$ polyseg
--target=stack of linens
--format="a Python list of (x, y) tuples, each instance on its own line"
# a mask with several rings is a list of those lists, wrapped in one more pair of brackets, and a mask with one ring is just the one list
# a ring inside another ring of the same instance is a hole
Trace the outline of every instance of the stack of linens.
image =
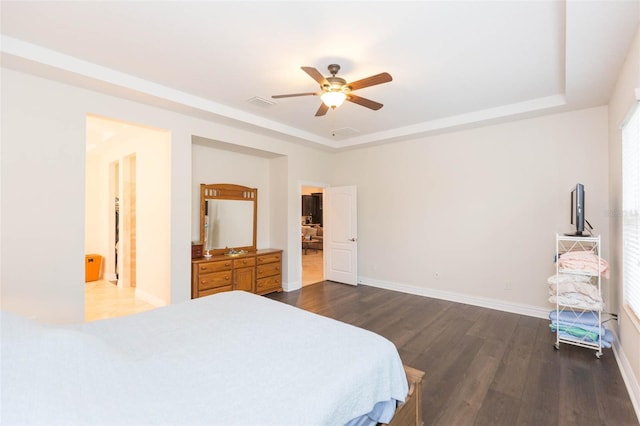
[(548, 315), (551, 322), (550, 327), (553, 332), (558, 332), (560, 337), (589, 344), (597, 344), (600, 342), (601, 347), (610, 348), (613, 341), (613, 334), (607, 329), (599, 323), (599, 319), (598, 312), (592, 311), (572, 311), (570, 310), (558, 312), (554, 310)]
[(585, 275), (561, 274), (550, 276), (547, 281), (549, 286), (549, 297), (548, 301), (551, 303), (557, 303), (564, 306), (580, 309), (599, 311), (604, 310), (604, 305), (601, 294), (596, 286), (590, 282), (591, 278)]
[(595, 276), (600, 275), (604, 278), (609, 279), (609, 266), (607, 261), (591, 251), (572, 251), (565, 253), (559, 255), (558, 266), (561, 271), (582, 274), (587, 274)]

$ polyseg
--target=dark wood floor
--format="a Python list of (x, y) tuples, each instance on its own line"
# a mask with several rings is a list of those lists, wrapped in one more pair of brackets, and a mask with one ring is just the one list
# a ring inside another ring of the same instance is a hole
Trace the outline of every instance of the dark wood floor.
[(555, 335), (550, 331), (546, 320), (365, 286), (354, 287), (325, 281), (293, 292), (273, 294), (268, 297), (376, 332), (395, 343), (404, 363), (426, 372), (423, 388), (423, 413), (426, 425), (639, 425), (611, 348), (604, 350), (604, 355), (598, 361), (593, 350), (563, 344), (558, 351), (554, 350)]

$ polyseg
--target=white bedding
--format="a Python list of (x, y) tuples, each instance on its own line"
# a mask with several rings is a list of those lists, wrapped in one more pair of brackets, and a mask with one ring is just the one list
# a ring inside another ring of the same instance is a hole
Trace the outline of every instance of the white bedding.
[(377, 401), (403, 400), (407, 393), (407, 383), (402, 364), (394, 344), (376, 334), (246, 292), (228, 292), (162, 308), (136, 315), (65, 327), (46, 327), (5, 312), (2, 316), (1, 387), (1, 424), (161, 424), (290, 425), (341, 425), (370, 411)]

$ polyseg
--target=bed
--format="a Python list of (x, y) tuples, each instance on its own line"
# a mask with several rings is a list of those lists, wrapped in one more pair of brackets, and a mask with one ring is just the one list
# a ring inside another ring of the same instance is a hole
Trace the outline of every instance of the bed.
[(1, 312), (1, 424), (146, 424), (303, 425), (360, 425), (380, 423), (395, 425), (420, 424), (420, 386), (423, 372), (403, 366), (395, 346), (377, 334), (269, 299), (240, 291), (231, 291), (172, 305), (136, 315), (67, 326), (43, 325), (8, 312)]

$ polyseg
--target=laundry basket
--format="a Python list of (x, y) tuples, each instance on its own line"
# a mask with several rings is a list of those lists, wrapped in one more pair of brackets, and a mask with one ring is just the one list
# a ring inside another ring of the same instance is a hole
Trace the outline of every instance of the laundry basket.
[(95, 254), (89, 254), (85, 256), (85, 282), (96, 281), (100, 279), (101, 266), (102, 260), (102, 256)]

